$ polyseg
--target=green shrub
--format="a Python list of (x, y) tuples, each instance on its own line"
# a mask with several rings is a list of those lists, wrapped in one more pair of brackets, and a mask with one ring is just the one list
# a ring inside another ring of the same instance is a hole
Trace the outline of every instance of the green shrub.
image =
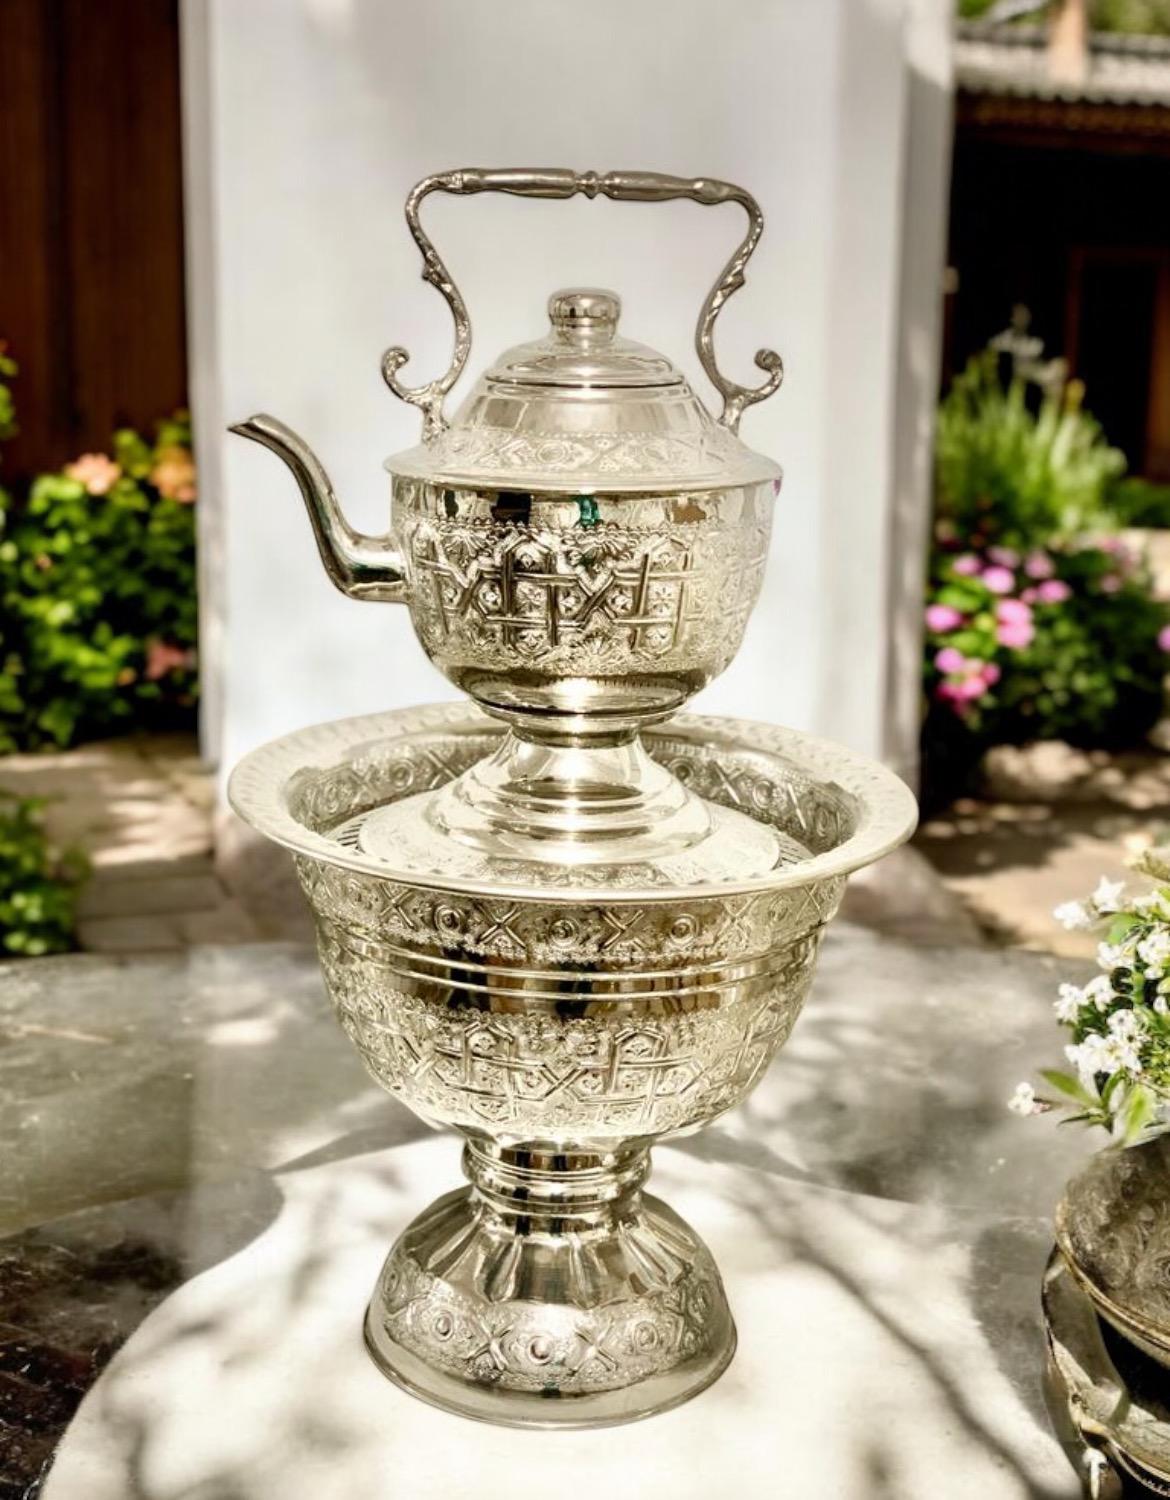
[[(986, 747), (1056, 737), (1085, 746), (1121, 746), (1139, 741), (1159, 717), (1170, 650), (1170, 605), (1156, 596), (1146, 562), (1120, 545), (1116, 504), (1124, 457), (1105, 442), (1098, 424), (1082, 409), (1080, 388), (1063, 382), (1060, 364), (1039, 364), (1040, 343), (1025, 338), (1026, 319), (1019, 317), (1015, 329), (970, 363), (941, 405), (936, 454), (936, 543), (927, 584), (923, 756), (927, 797), (933, 799), (956, 792)], [(1003, 380), (997, 350), (1013, 354), (1013, 370)]]
[(1136, 477), (1127, 477), (1119, 481), (1113, 488), (1110, 495), (1110, 505), (1122, 526), (1148, 528), (1170, 528), (1170, 484), (1160, 484)]
[(76, 888), (84, 873), (84, 861), (74, 853), (59, 854), (49, 843), (41, 819), (41, 803), (35, 799), (20, 799), (0, 790), (0, 958), (31, 957), (73, 949)]
[(1109, 488), (1125, 469), (1125, 457), (1105, 441), (1099, 424), (1082, 409), (1083, 388), (1076, 382), (1041, 385), (1025, 377), (1021, 361), (1006, 382), (1000, 376), (1000, 358), (993, 347), (974, 356), (940, 405), (936, 434), (936, 514), (942, 536), (975, 550), (997, 543), (1017, 548), (1048, 544), (1117, 525), (1108, 503)]
[[(1089, 25), (1093, 31), (1138, 34), (1170, 34), (1170, 0), (1089, 0)], [(956, 0), (956, 12), (960, 19), (975, 19), (987, 16), (998, 0)], [(1018, 24), (1029, 28), (1044, 23), (1052, 7), (1038, 3), (1014, 19)]]
[(17, 373), (17, 365), (7, 354), (7, 345), (0, 340), (0, 443), (15, 435), (18, 430), (15, 415), (15, 407), (11, 388), (7, 381)]
[(1090, 24), (1094, 30), (1135, 34), (1170, 34), (1170, 0), (1092, 0), (1090, 7)]
[(0, 751), (62, 745), (134, 728), (171, 727), (193, 723), (197, 690), (196, 661), (195, 484), (187, 416), (180, 414), (159, 424), (151, 444), (130, 430), (114, 434), (112, 454), (86, 454), (59, 473), (38, 477), (24, 503), (7, 502), (0, 548)]
[(1089, 745), (1130, 743), (1151, 727), (1159, 713), (1170, 644), (1170, 606), (1155, 597), (1144, 562), (1109, 538), (1100, 544), (1019, 553), (996, 546), (985, 553), (941, 554), (936, 558), (926, 611), (926, 684), (933, 711), (959, 719), (965, 731), (983, 743), (1021, 743), (1031, 739), (1058, 738)]

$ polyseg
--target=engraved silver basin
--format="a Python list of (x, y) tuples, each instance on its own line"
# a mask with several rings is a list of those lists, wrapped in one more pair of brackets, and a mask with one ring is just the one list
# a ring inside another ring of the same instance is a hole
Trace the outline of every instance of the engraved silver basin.
[(374, 1357), (389, 1376), (434, 1403), (474, 1417), (518, 1425), (598, 1425), (641, 1417), (691, 1397), (719, 1374), (734, 1352), (734, 1328), (717, 1268), (701, 1240), (665, 1205), (642, 1191), (653, 1142), (700, 1128), (745, 1098), (789, 1034), (807, 994), (824, 928), (838, 907), (847, 875), (906, 839), (917, 815), (912, 795), (893, 773), (835, 745), (767, 724), (685, 716), (645, 736), (650, 757), (712, 803), (772, 832), (783, 857), (772, 869), (747, 879), (666, 878), (658, 863), (558, 866), (515, 860), (486, 862), (481, 878), (450, 874), (415, 850), (364, 846), (363, 829), (387, 807), (448, 784), (502, 740), (503, 728), (473, 707), (439, 705), (308, 728), (253, 752), (234, 771), (228, 793), (238, 814), (291, 852), (316, 919), (322, 968), (339, 1019), (375, 1079), (425, 1119), (462, 1134), (468, 1187), (446, 1194), (414, 1221), (392, 1249), (369, 1307), (365, 1334)]

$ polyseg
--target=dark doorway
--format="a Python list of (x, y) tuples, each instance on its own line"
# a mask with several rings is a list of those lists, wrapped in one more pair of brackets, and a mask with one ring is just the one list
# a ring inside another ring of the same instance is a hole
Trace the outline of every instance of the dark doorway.
[(1066, 348), (1071, 372), (1085, 383), (1089, 403), (1110, 441), (1125, 452), (1131, 470), (1140, 474), (1147, 468), (1147, 410), (1159, 268), (1155, 256), (1075, 249), (1071, 257)]
[(1170, 479), (1170, 149), (1136, 150), (1120, 130), (1112, 141), (1054, 130), (1042, 140), (1003, 125), (992, 131), (964, 121), (961, 98), (952, 177), (950, 259), (956, 287), (948, 305), (947, 374), (951, 374), (1009, 322), (1013, 307), (1023, 304), (1031, 313), (1030, 331), (1044, 340), (1046, 356), (1062, 355), (1086, 385), (1086, 406), (1102, 423), (1111, 442), (1125, 451), (1132, 472), (1154, 479)]

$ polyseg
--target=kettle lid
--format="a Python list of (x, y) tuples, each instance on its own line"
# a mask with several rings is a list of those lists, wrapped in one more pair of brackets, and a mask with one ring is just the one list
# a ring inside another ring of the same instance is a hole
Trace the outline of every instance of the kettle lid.
[(778, 478), (781, 469), (771, 460), (753, 452), (731, 430), (716, 422), (675, 365), (664, 355), (617, 333), (622, 304), (616, 293), (596, 288), (574, 288), (555, 292), (547, 302), (551, 328), (544, 337), (509, 348), (483, 374), (450, 424), (426, 442), (386, 462), (392, 474), (460, 487), (578, 493), (651, 492), (724, 488)]

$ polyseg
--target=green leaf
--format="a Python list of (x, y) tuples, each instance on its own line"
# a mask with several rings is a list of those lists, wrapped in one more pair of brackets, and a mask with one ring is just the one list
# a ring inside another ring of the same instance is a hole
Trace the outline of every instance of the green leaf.
[(1084, 1087), (1078, 1079), (1069, 1074), (1059, 1070), (1041, 1069), (1040, 1076), (1055, 1089), (1088, 1108), (1095, 1109), (1100, 1107), (1100, 1098)]
[(1156, 1103), (1149, 1090), (1141, 1084), (1135, 1084), (1129, 1091), (1117, 1116), (1117, 1122), (1120, 1130), (1122, 1143), (1127, 1146), (1134, 1144), (1154, 1118), (1156, 1113)]

